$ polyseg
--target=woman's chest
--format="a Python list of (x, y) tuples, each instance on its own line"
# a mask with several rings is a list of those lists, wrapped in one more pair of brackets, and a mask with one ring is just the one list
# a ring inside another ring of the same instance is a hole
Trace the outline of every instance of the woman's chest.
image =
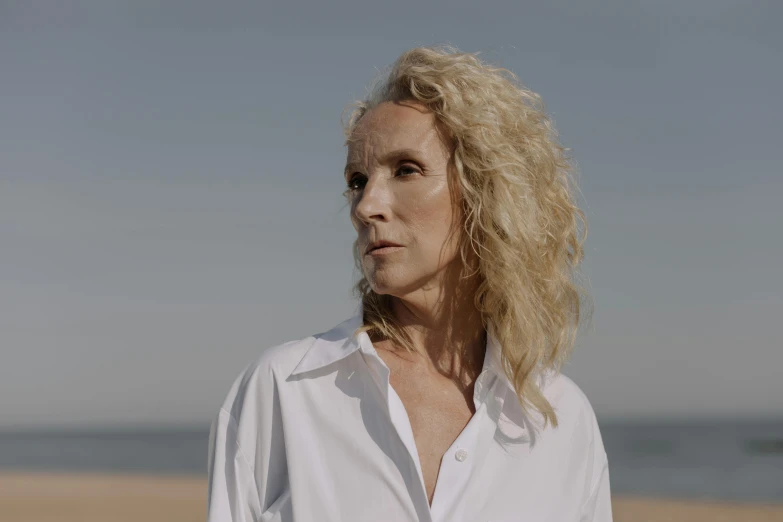
[(425, 489), (403, 445), (390, 439), (390, 446), (385, 448), (362, 448), (353, 452), (341, 451), (339, 444), (331, 449), (290, 450), (288, 512), (296, 516), (279, 520), (314, 520), (347, 522), (373, 520), (380, 522), (410, 520), (441, 522), (578, 522), (582, 490), (576, 478), (557, 474), (560, 467), (556, 461), (550, 461), (549, 465), (537, 458), (511, 458), (494, 442), (476, 468), (471, 464), (472, 452), (480, 449), (471, 446), (467, 459), (462, 462), (448, 454), (443, 460), (443, 468), (435, 479), (436, 489), (431, 492), (426, 476), (426, 461), (421, 463)]
[(428, 500), (432, 502), (435, 489), (444, 456), (465, 429), (474, 413), (474, 409), (466, 401), (462, 393), (456, 387), (434, 384), (396, 382), (392, 381), (392, 386), (399, 398), (407, 415), (421, 469)]
[[(492, 416), (483, 407), (474, 418), (467, 406), (441, 390), (404, 385), (401, 381), (385, 398), (382, 389), (368, 373), (348, 368), (319, 382), (311, 381), (283, 390), (279, 397), (282, 414), (285, 449), (273, 458), (285, 458), (289, 495), (281, 507), (295, 515), (295, 520), (427, 520), (449, 522), (484, 520), (505, 521), (572, 521), (581, 495), (578, 486), (579, 476), (564, 469), (569, 450), (544, 435), (538, 439), (535, 448), (506, 439)], [(417, 456), (421, 464), (421, 478), (416, 467)]]

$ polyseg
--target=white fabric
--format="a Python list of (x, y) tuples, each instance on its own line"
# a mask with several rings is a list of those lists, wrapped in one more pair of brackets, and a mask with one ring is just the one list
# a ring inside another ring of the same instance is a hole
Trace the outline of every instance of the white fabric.
[(477, 411), (443, 458), (431, 507), (428, 502), (410, 422), (402, 402), (389, 383), (389, 371), (365, 332), (354, 336), (362, 317), (357, 315), (323, 334), (269, 348), (235, 381), (212, 427), (210, 436), (208, 522), (248, 521), (317, 522), (508, 522), (513, 521), (608, 522), (612, 520), (607, 460), (593, 409), (582, 391), (567, 376), (549, 374), (540, 381), (545, 395), (556, 409), (560, 426), (541, 429), (541, 420), (525, 415), (500, 364), (500, 346), (489, 331), (484, 367), (476, 382), (474, 400)]

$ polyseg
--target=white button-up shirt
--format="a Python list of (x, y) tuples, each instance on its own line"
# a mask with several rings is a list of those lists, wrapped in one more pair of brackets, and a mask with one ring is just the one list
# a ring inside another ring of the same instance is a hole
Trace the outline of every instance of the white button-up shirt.
[(211, 429), (209, 456), (208, 522), (248, 521), (307, 522), (517, 522), (608, 522), (612, 520), (607, 459), (593, 409), (582, 391), (567, 376), (548, 374), (540, 379), (540, 387), (558, 415), (559, 427), (542, 429), (540, 419), (525, 414), (500, 363), (500, 346), (489, 331), (484, 366), (475, 383), (474, 401), (476, 412), (443, 457), (431, 506), (428, 500), (412, 429), (404, 406), (389, 382), (389, 369), (377, 353), (367, 333), (353, 334), (362, 322), (358, 314), (328, 332), (268, 349), (235, 381)]

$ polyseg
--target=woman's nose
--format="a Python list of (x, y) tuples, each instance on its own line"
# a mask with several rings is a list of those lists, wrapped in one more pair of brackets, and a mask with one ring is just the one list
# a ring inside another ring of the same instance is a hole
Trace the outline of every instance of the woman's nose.
[(382, 180), (374, 180), (370, 179), (358, 195), (354, 207), (354, 214), (357, 219), (365, 223), (369, 223), (373, 221), (388, 221), (391, 196), (385, 184)]

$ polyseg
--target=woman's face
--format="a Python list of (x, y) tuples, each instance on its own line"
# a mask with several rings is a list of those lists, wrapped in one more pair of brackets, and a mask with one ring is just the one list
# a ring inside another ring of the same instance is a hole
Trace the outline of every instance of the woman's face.
[[(415, 102), (385, 102), (370, 110), (359, 120), (349, 141), (345, 178), (348, 185), (352, 222), (358, 234), (358, 247), (365, 276), (375, 292), (400, 297), (437, 286), (445, 269), (456, 261), (458, 250), (459, 213), (449, 171), (451, 152), (438, 131), (434, 114)], [(373, 249), (378, 241), (396, 245)]]

